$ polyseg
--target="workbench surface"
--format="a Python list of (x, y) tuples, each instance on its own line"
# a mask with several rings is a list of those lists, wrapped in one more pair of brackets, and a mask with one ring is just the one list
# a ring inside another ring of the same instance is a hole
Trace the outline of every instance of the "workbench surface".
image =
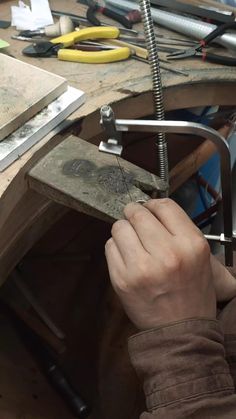
[[(22, 55), (21, 51), (28, 44), (24, 42), (11, 39), (11, 35), (17, 32), (12, 28), (0, 31), (0, 37), (11, 43), (8, 52), (14, 57), (65, 77), (70, 85), (85, 91), (87, 99), (85, 104), (74, 113), (69, 119), (78, 121), (73, 128), (73, 133), (79, 133), (81, 138), (91, 141), (102, 131), (99, 122), (99, 108), (105, 104), (112, 104), (118, 118), (134, 118), (143, 117), (152, 114), (153, 108), (151, 92), (151, 83), (150, 70), (147, 64), (131, 59), (118, 63), (100, 65), (71, 63), (60, 61), (55, 58), (30, 58)], [(63, 140), (68, 133), (63, 133), (50, 140), (46, 137), (0, 175), (0, 282), (4, 281), (9, 272), (31, 246), (66, 209), (28, 189), (26, 174), (33, 165), (52, 148)], [(177, 75), (168, 71), (162, 71), (162, 81), (164, 92), (165, 109), (170, 110), (207, 105), (235, 105), (236, 89), (236, 68), (204, 63), (199, 58), (172, 62), (173, 68), (181, 69), (188, 73), (188, 77)], [(51, 0), (50, 4), (52, 9), (78, 14), (84, 13), (85, 9), (73, 0)], [(14, 1), (6, 1), (0, 5), (2, 19), (10, 19), (10, 6), (17, 3)], [(38, 88), (29, 81), (29, 89)], [(169, 32), (160, 28), (160, 32), (165, 33)]]

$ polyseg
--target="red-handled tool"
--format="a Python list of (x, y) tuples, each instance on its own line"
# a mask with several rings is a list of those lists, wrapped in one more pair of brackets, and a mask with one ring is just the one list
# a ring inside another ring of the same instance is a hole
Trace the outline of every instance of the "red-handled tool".
[(219, 26), (197, 44), (196, 47), (190, 48), (186, 50), (172, 53), (166, 57), (171, 60), (183, 59), (192, 57), (197, 56), (195, 57), (200, 57), (204, 60), (211, 62), (225, 65), (230, 66), (236, 66), (236, 58), (226, 55), (221, 55), (215, 54), (208, 52), (205, 48), (209, 46), (217, 37), (224, 34), (229, 29), (236, 29), (236, 22), (231, 22)]
[(106, 6), (103, 7), (93, 0), (79, 0), (79, 3), (85, 4), (89, 5), (86, 13), (86, 17), (89, 22), (94, 26), (101, 26), (101, 22), (99, 20), (96, 16), (96, 13), (100, 13), (107, 17), (112, 19), (124, 26), (124, 27), (128, 29), (132, 29), (133, 23), (127, 18), (122, 14)]

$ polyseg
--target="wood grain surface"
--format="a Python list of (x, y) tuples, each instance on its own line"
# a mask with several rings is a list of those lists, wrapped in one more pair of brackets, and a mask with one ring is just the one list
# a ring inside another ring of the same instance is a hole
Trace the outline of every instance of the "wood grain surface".
[(148, 200), (150, 196), (143, 192), (144, 190), (148, 193), (164, 191), (169, 187), (158, 177), (135, 165), (119, 157), (99, 152), (98, 147), (72, 135), (56, 147), (35, 166), (29, 173), (29, 184), (31, 188), (50, 199), (58, 203), (103, 220), (110, 222), (123, 218), (123, 212), (124, 206), (130, 202), (135, 202), (139, 200)]

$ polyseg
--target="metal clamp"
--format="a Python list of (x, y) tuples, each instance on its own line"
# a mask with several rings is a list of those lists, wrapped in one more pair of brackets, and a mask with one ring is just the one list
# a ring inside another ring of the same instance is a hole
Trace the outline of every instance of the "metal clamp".
[(114, 113), (111, 107), (107, 105), (105, 105), (101, 108), (100, 112), (101, 118), (101, 123), (103, 126), (108, 136), (108, 138), (107, 142), (100, 142), (99, 149), (100, 151), (121, 156), (123, 149), (123, 147), (121, 141), (121, 134), (117, 131), (115, 122), (115, 118)]
[[(224, 232), (219, 236), (206, 235), (206, 239), (217, 241), (224, 245), (225, 251), (225, 262), (226, 266), (233, 266), (233, 251), (236, 247), (236, 238), (233, 234), (232, 203), (232, 193), (231, 188), (232, 183), (230, 154), (229, 147), (223, 136), (213, 129), (204, 125), (192, 122), (178, 121), (127, 120), (123, 119), (115, 119), (111, 107), (105, 106), (105, 112), (103, 106), (101, 113), (101, 121), (109, 137), (111, 133), (113, 137), (106, 142), (100, 142), (99, 150), (105, 152), (112, 154), (120, 155), (122, 151), (122, 141), (117, 139), (117, 134), (121, 132), (136, 132), (167, 133), (190, 134), (200, 136), (213, 142), (217, 148), (220, 156), (220, 170), (222, 194), (223, 216), (223, 228)], [(117, 153), (117, 145), (119, 151)]]

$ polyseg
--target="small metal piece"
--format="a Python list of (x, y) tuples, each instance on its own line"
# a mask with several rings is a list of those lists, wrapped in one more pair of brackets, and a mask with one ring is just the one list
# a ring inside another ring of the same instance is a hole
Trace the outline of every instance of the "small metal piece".
[(110, 154), (114, 154), (120, 157), (123, 149), (121, 142), (121, 137), (120, 133), (118, 133), (116, 129), (114, 113), (111, 107), (107, 105), (104, 105), (101, 109), (100, 113), (101, 117), (101, 122), (100, 122), (105, 130), (109, 138), (107, 142), (105, 142), (101, 141), (99, 145), (99, 151), (105, 152)]
[(122, 146), (118, 145), (117, 144), (116, 140), (115, 140), (110, 139), (106, 142), (101, 141), (99, 145), (99, 151), (104, 152), (109, 154), (113, 154), (119, 156), (121, 156), (123, 148)]
[(61, 44), (54, 44), (49, 41), (43, 41), (41, 42), (32, 44), (23, 49), (22, 52), (25, 55), (32, 57), (50, 57), (57, 54), (58, 50), (63, 47), (62, 46)]
[(222, 233), (219, 235), (212, 235), (204, 234), (204, 236), (207, 240), (220, 243), (220, 244), (224, 246), (225, 245), (231, 245), (234, 251), (235, 249), (236, 251), (236, 236), (234, 230), (231, 238), (225, 237), (225, 235), (226, 234)]

